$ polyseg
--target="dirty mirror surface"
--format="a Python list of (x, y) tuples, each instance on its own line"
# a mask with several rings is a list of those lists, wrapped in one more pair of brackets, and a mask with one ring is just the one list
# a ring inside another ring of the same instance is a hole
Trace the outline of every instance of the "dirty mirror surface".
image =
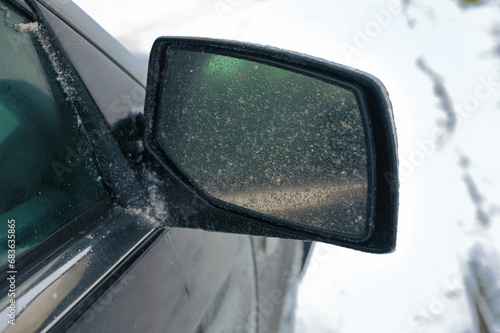
[(298, 73), (256, 62), (217, 54), (173, 49), (167, 51), (164, 75), (161, 81), (158, 115), (155, 132), (158, 140), (180, 168), (206, 192), (216, 198), (247, 209), (298, 224), (356, 237), (362, 236), (367, 229), (368, 175), (368, 163), (366, 141), (362, 117), (356, 95), (349, 89)]

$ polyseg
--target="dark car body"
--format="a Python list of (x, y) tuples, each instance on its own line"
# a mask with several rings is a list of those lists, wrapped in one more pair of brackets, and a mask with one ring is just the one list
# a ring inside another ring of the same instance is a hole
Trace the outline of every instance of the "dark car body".
[[(72, 2), (43, 0), (26, 2), (22, 0), (0, 0), (4, 10), (4, 23), (8, 22), (7, 12), (11, 11), (31, 22), (38, 22), (37, 30), (21, 26), (11, 32), (29, 35), (45, 62), (46, 75), (55, 78), (61, 83), (69, 103), (91, 144), (91, 153), (77, 157), (93, 159), (99, 166), (102, 190), (89, 207), (69, 220), (61, 222), (56, 229), (19, 252), (15, 267), (4, 266), (4, 278), (2, 284), (0, 330), (7, 332), (140, 332), (277, 332), (291, 326), (295, 286), (309, 249), (302, 241), (211, 232), (190, 229), (160, 226), (159, 221), (170, 218), (160, 193), (168, 190), (168, 185), (158, 181), (153, 163), (144, 160), (142, 138), (144, 132), (142, 117), (146, 84), (146, 72), (126, 50)], [(196, 215), (187, 201), (180, 209), (186, 218)], [(73, 167), (60, 171), (74, 172)]]

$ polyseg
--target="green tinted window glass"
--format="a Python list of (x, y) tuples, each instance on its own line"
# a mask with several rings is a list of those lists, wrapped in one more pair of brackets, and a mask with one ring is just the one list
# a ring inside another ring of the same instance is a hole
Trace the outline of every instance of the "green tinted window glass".
[(104, 197), (104, 192), (90, 146), (75, 113), (66, 100), (55, 73), (36, 40), (36, 25), (26, 25), (26, 19), (12, 9), (0, 4), (0, 249), (0, 265), (6, 264), (7, 258), (8, 220), (15, 220), (16, 256), (21, 254), (75, 218)]

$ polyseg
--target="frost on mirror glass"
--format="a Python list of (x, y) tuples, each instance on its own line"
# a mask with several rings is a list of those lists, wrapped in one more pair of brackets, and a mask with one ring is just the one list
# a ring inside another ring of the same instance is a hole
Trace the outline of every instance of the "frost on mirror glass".
[(222, 55), (180, 50), (168, 50), (162, 83), (156, 132), (163, 147), (187, 175), (213, 197), (257, 212), (311, 227), (325, 228), (331, 231), (360, 237), (365, 231), (367, 217), (368, 165), (363, 123), (355, 95), (348, 89), (298, 73), (255, 62)]

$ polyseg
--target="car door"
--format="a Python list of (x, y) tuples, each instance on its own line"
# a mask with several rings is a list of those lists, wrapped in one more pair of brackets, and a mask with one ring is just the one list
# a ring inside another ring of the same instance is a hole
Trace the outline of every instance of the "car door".
[(114, 332), (119, 331), (136, 332), (256, 332), (255, 311), (256, 302), (254, 269), (249, 236), (229, 236), (224, 234), (174, 228), (165, 232), (156, 242), (117, 282), (114, 287), (108, 290), (71, 328), (70, 332)]

